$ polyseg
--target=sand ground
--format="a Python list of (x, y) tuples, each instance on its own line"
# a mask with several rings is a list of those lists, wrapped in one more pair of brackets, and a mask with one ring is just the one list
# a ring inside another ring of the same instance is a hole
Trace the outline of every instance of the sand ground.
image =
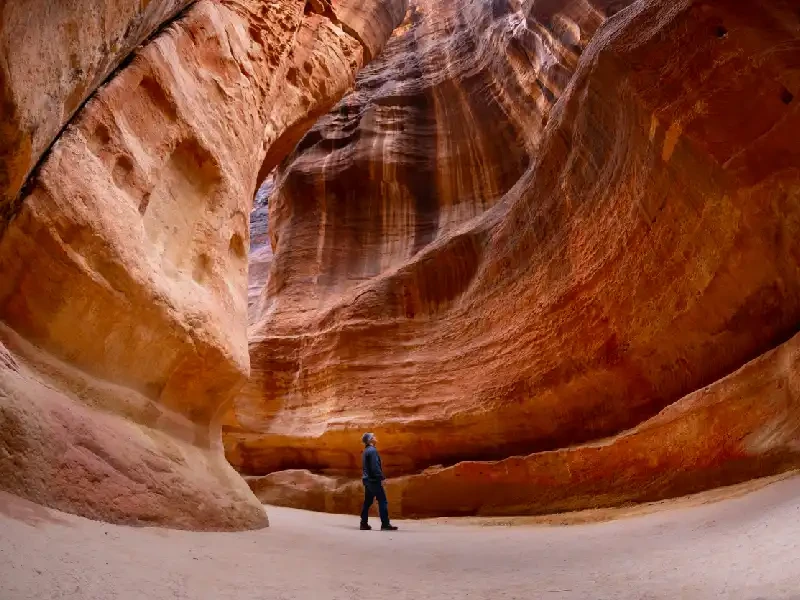
[(357, 518), (270, 507), (271, 528), (242, 533), (199, 533), (108, 525), (42, 508), (9, 495), (0, 495), (0, 600), (47, 599), (179, 599), (250, 600), (419, 599), (522, 600), (543, 599), (800, 600), (800, 476), (774, 482), (753, 492), (710, 504), (707, 498), (660, 505), (648, 510), (637, 509), (624, 518), (592, 523), (580, 518), (568, 526), (544, 522), (519, 524), (501, 520), (446, 520), (398, 522), (402, 529), (395, 533), (357, 531)]

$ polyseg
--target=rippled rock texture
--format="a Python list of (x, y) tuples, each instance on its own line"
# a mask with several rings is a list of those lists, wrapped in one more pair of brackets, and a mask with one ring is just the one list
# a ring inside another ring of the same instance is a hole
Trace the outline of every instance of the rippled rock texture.
[(265, 500), (331, 510), (352, 510), (348, 489), (357, 497), (361, 431), (377, 432), (396, 510), (405, 515), (541, 512), (659, 498), (781, 470), (799, 464), (797, 388), (794, 376), (795, 335), (800, 321), (800, 108), (800, 37), (795, 3), (684, 0), (505, 2), (419, 0), (380, 57), (361, 73), (357, 87), (308, 133), (279, 170), (270, 203), (271, 272), (249, 333), (252, 375), (224, 422), (227, 456)]
[[(352, 87), (356, 71), (377, 51), (406, 12), (403, 0), (345, 3), (335, 10), (326, 2), (234, 0), (199, 0), (172, 22), (164, 22), (186, 3), (150, 2), (137, 9), (116, 9), (114, 2), (47, 9), (24, 21), (15, 7), (3, 7), (3, 36), (25, 41), (24, 51), (6, 47), (3, 88), (21, 118), (3, 123), (3, 161), (14, 181), (3, 182), (5, 198), (12, 197), (42, 149), (55, 143), (17, 201), (6, 203), (0, 241), (0, 482), (2, 488), (54, 507), (102, 519), (203, 529), (234, 529), (266, 525), (266, 516), (249, 489), (224, 460), (220, 438), (220, 417), (250, 372), (246, 338), (248, 219), (255, 190), (293, 137), (298, 137)], [(165, 28), (125, 62), (55, 139), (61, 125), (127, 51), (160, 24)], [(65, 25), (87, 19), (92, 25), (74, 39)], [(31, 100), (44, 93), (51, 104), (41, 107)], [(64, 62), (65, 47), (78, 57)], [(42, 49), (27, 40), (42, 38)], [(64, 93), (73, 84), (84, 87)]]

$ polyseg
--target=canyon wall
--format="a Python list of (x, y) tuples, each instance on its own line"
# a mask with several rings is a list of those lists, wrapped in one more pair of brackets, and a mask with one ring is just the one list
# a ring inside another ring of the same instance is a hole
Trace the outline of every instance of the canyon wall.
[(253, 209), (250, 216), (250, 247), (248, 259), (248, 318), (253, 319), (260, 311), (260, 299), (268, 278), (273, 254), (269, 236), (268, 202), (274, 187), (274, 179), (271, 174), (265, 180), (255, 195)]
[(0, 46), (4, 60), (0, 62), (0, 108), (3, 118), (0, 124), (0, 188), (0, 229), (13, 213), (22, 186), (42, 155), (87, 98), (139, 44), (190, 4), (191, 0), (157, 0), (137, 3), (115, 0), (100, 3), (89, 0), (79, 0), (67, 3), (42, 0), (17, 0), (0, 4)]
[(418, 0), (383, 52), (359, 77), (356, 89), (313, 127), (278, 171), (268, 206), (274, 258), (250, 328), (251, 377), (223, 422), (227, 456), (265, 501), (351, 512), (359, 493), (360, 433), (377, 433), (394, 511), (402, 515), (535, 513), (656, 499), (779, 471), (800, 464), (795, 360), (800, 308), (800, 149), (794, 139), (800, 130), (800, 39), (796, 6), (785, 0), (751, 4), (731, 0), (600, 2), (585, 0), (461, 2)]
[[(326, 2), (236, 0), (144, 3), (132, 9), (110, 1), (100, 6), (40, 7), (34, 18), (22, 18), (43, 2), (29, 1), (2, 8), (4, 118), (1, 140), (4, 170), (0, 254), (0, 487), (43, 504), (96, 518), (129, 523), (150, 523), (198, 529), (236, 529), (266, 525), (266, 515), (249, 489), (223, 458), (219, 420), (250, 372), (246, 338), (248, 221), (254, 193), (261, 181), (310, 125), (352, 87), (356, 71), (377, 52), (406, 12), (404, 0), (344, 2), (333, 8)], [(128, 56), (135, 45), (155, 33), (146, 44)], [(43, 156), (31, 179), (22, 184)]]

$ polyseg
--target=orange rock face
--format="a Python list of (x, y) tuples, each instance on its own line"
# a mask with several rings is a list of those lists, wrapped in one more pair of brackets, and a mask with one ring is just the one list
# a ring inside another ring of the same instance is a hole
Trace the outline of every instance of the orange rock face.
[[(281, 157), (280, 146), (306, 130), (315, 114), (323, 114), (353, 85), (355, 73), (364, 63), (367, 44), (345, 30), (364, 31), (378, 47), (404, 15), (403, 1), (375, 2), (385, 6), (378, 21), (372, 1), (343, 15), (300, 2), (200, 1), (140, 50), (82, 109), (56, 142), (0, 232), (0, 350), (0, 487), (51, 506), (103, 519), (206, 529), (231, 529), (266, 525), (266, 516), (248, 488), (223, 459), (219, 432), (221, 415), (250, 372), (246, 340), (248, 217), (260, 173)], [(19, 103), (42, 123), (55, 130), (70, 113), (36, 112), (27, 100)], [(37, 85), (59, 97), (64, 79), (57, 62), (53, 79), (42, 78)], [(166, 15), (167, 2), (152, 2), (145, 14)], [(94, 46), (113, 45), (115, 38), (102, 29)], [(43, 37), (50, 21), (28, 23)], [(6, 164), (27, 164), (4, 156)]]
[(189, 4), (191, 0), (153, 0), (142, 2), (76, 0), (69, 2), (51, 2), (47, 0), (17, 0), (3, 3), (0, 9), (0, 39), (4, 60), (0, 62), (0, 165), (0, 228), (14, 212), (22, 185), (41, 156), (86, 99), (139, 44)]
[[(800, 449), (800, 390), (796, 376), (800, 358), (800, 336), (772, 350), (724, 379), (684, 397), (654, 417), (620, 435), (593, 443), (490, 462), (463, 462), (448, 468), (434, 467), (421, 473), (391, 479), (385, 484), (392, 513), (408, 517), (541, 514), (652, 501), (734, 483), (797, 466)], [(360, 482), (296, 470), (246, 478), (252, 489), (264, 503), (331, 512), (358, 513), (364, 496)]]
[(358, 500), (359, 434), (366, 429), (378, 433), (393, 506), (404, 515), (541, 512), (658, 498), (765, 474), (799, 464), (794, 338), (800, 319), (800, 149), (795, 140), (800, 128), (797, 14), (789, 2), (649, 0), (632, 4), (582, 1), (453, 3), (421, 0), (381, 54), (361, 75), (356, 89), (310, 131), (279, 171), (270, 204), (270, 230), (275, 257), (250, 333), (251, 377), (225, 421), (226, 454), (265, 500), (330, 510), (352, 510)]

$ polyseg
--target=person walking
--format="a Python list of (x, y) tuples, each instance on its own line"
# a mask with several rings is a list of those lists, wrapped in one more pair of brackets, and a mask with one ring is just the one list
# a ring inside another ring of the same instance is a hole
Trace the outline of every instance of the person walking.
[(382, 531), (396, 531), (398, 527), (391, 525), (388, 514), (388, 503), (383, 485), (384, 476), (382, 470), (381, 460), (376, 447), (377, 437), (372, 433), (365, 433), (362, 437), (362, 442), (365, 447), (362, 457), (362, 480), (365, 492), (364, 502), (361, 514), (360, 530), (372, 530), (368, 522), (369, 512), (374, 500), (377, 498)]

